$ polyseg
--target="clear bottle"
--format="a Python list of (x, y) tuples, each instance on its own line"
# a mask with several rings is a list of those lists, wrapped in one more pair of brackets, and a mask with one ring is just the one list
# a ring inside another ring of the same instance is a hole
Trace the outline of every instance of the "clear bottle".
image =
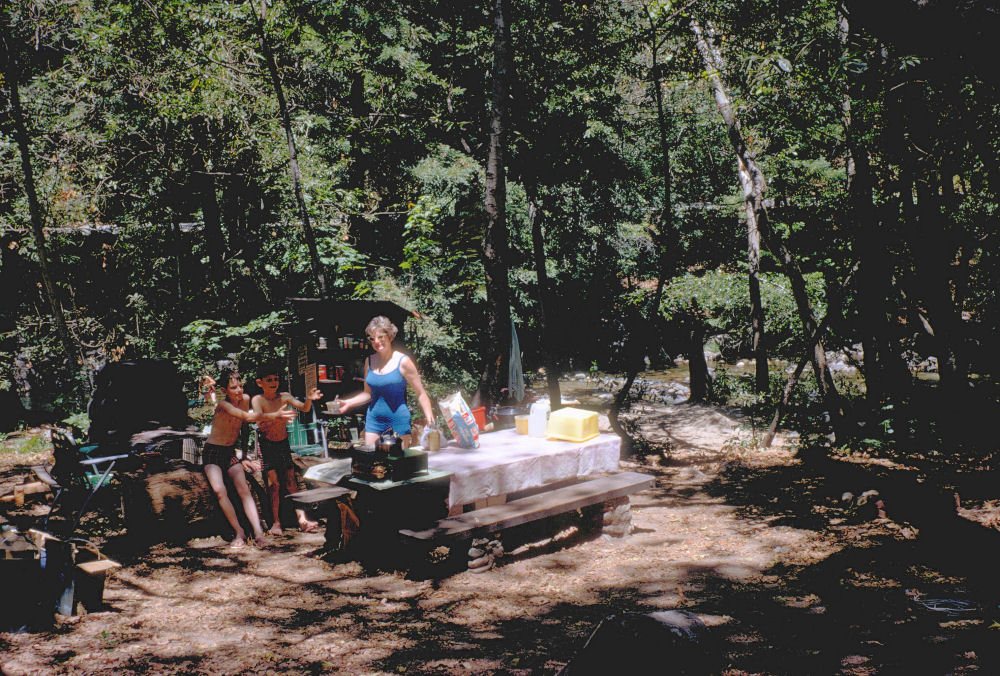
[(550, 409), (550, 405), (548, 401), (539, 401), (532, 404), (529, 415), (529, 435), (535, 437), (545, 437), (547, 430), (547, 421)]

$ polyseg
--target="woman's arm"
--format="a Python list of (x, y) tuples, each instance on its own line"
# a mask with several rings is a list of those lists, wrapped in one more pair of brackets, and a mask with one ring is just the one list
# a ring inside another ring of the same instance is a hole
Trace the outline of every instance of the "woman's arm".
[(364, 368), (363, 391), (350, 397), (338, 400), (338, 413), (345, 413), (354, 408), (366, 405), (371, 401), (371, 391), (367, 382), (367, 378), (369, 367), (369, 360), (366, 358)]
[(428, 425), (433, 425), (435, 420), (432, 404), (429, 396), (426, 392), (423, 385), (418, 371), (412, 359), (406, 358), (401, 361), (400, 366), (400, 370), (407, 382), (417, 395), (417, 399)]

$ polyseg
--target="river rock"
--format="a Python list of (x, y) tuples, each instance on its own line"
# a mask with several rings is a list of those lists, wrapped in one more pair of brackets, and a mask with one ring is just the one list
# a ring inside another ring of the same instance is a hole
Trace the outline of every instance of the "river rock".
[(478, 558), (469, 561), (468, 564), (469, 569), (474, 569), (492, 565), (493, 561), (493, 557), (489, 555), (485, 555)]

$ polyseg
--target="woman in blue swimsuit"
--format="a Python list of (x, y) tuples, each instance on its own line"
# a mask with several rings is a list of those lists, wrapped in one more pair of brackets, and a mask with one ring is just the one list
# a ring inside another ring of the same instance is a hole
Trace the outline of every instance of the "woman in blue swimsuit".
[(406, 385), (410, 385), (417, 395), (418, 402), (429, 425), (434, 425), (434, 416), (430, 399), (424, 389), (420, 376), (412, 359), (393, 348), (393, 341), (399, 329), (385, 316), (377, 316), (370, 321), (366, 328), (366, 333), (375, 352), (365, 362), (364, 392), (340, 401), (338, 412), (343, 413), (360, 405), (368, 404), (365, 429), (365, 443), (372, 446), (378, 439), (379, 435), (389, 427), (403, 439), (403, 448), (409, 447), (411, 443), (411, 415), (406, 403)]

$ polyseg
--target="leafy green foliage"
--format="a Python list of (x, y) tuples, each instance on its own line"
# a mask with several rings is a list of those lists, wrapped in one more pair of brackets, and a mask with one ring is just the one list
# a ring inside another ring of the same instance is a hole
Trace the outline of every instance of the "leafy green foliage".
[[(1000, 97), (978, 72), (890, 46), (856, 26), (841, 40), (837, 2), (598, 2), (511, 4), (508, 116), (504, 126), (511, 300), (527, 371), (540, 367), (542, 333), (531, 214), (540, 229), (561, 368), (624, 368), (650, 331), (658, 333), (657, 358), (680, 351), (671, 325), (692, 314), (693, 300), (727, 357), (745, 356), (750, 342), (745, 230), (735, 157), (688, 29), (692, 13), (714, 30), (743, 138), (765, 174), (768, 220), (806, 275), (813, 312), (828, 321), (831, 348), (861, 343), (888, 364), (938, 357), (945, 387), (969, 385), (971, 371), (992, 379), (991, 340), (1000, 326), (995, 280), (999, 271), (995, 161)], [(31, 394), (32, 407), (64, 416), (82, 411), (100, 364), (134, 356), (172, 357), (190, 377), (232, 353), (250, 364), (284, 350), (284, 298), (317, 293), (305, 238), (288, 175), (289, 147), (255, 28), (260, 4), (217, 1), (44, 3), (21, 0), (3, 5), (3, 64), (14, 57), (56, 292), (80, 352), (66, 355), (55, 332), (29, 222), (8, 76), (0, 87), (0, 275), (6, 294), (0, 313), (0, 385)], [(492, 83), (492, 27), (483, 6), (423, 0), (395, 5), (326, 0), (312, 3), (271, 2), (262, 21), (287, 99), (306, 205), (333, 297), (388, 299), (421, 313), (407, 338), (432, 391), (473, 390), (486, 353), (482, 207)], [(775, 357), (797, 358), (805, 340), (781, 263), (765, 250), (761, 262), (768, 351)], [(919, 431), (906, 382), (857, 415), (872, 440), (885, 404), (895, 404), (891, 429), (914, 437)], [(668, 328), (643, 321), (665, 255), (680, 274), (667, 282), (659, 311)], [(716, 382), (716, 390), (762, 412), (777, 396), (750, 397), (740, 382)], [(804, 398), (794, 407), (817, 421), (816, 405)], [(843, 387), (852, 403), (867, 397), (864, 388)], [(979, 386), (975, 396), (995, 400), (996, 391)], [(679, 237), (664, 247), (667, 223)]]
[[(710, 334), (728, 334), (722, 357), (730, 359), (750, 356), (750, 307), (747, 274), (713, 270), (700, 274), (686, 274), (672, 280), (665, 290), (660, 312), (668, 319), (682, 317), (692, 300), (707, 314), (705, 322)], [(802, 351), (801, 341), (802, 331), (789, 284), (785, 277), (771, 273), (761, 275), (761, 293), (764, 310), (768, 353), (776, 358), (797, 359)], [(817, 272), (806, 276), (811, 305), (821, 316), (825, 309), (823, 278)]]
[(176, 357), (179, 368), (187, 375), (189, 381), (194, 382), (199, 374), (207, 369), (214, 370), (210, 365), (223, 356), (233, 358), (248, 378), (259, 364), (280, 359), (287, 346), (283, 325), (284, 317), (282, 313), (274, 311), (253, 319), (245, 325), (231, 325), (224, 320), (212, 319), (196, 320), (181, 328), (181, 332), (185, 339), (178, 346)]

